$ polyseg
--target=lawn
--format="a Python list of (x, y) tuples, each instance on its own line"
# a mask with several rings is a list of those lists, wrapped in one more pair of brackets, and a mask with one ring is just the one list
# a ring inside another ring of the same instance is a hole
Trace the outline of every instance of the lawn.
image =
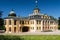
[(31, 35), (19, 36), (7, 35), (0, 35), (0, 40), (60, 40), (60, 35)]

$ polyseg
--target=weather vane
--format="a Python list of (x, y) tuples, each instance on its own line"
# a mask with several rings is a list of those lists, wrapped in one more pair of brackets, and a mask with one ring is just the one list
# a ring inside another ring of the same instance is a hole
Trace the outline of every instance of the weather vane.
[(38, 5), (38, 0), (34, 1), (36, 2), (36, 8)]
[(38, 2), (38, 0), (36, 0), (36, 5)]

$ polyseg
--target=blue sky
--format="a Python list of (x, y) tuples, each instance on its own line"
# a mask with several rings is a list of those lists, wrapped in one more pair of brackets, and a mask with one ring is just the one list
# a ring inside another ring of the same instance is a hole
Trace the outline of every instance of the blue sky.
[[(15, 13), (19, 16), (27, 16), (33, 12), (33, 8), (34, 10), (36, 3), (35, 5), (35, 0), (0, 0), (0, 10), (4, 11), (3, 12), (3, 17), (9, 16), (8, 15), (12, 8), (13, 10), (14, 8)], [(47, 14), (51, 16), (53, 16), (57, 18), (60, 17), (60, 0), (38, 0), (38, 5), (40, 9), (40, 12), (43, 14)]]

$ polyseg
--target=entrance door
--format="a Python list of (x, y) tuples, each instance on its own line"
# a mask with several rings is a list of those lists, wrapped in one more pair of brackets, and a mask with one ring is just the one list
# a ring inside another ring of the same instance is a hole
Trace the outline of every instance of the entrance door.
[(29, 27), (24, 26), (23, 28), (22, 26), (22, 32), (28, 32), (29, 31)]

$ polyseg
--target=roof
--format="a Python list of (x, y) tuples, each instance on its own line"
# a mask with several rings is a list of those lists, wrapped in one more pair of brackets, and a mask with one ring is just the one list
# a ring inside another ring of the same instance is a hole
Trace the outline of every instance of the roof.
[(29, 18), (27, 17), (16, 17), (10, 16), (8, 17), (3, 18), (5, 19), (9, 19), (20, 20), (25, 20)]
[(8, 16), (12, 16), (16, 17), (16, 15), (13, 9), (12, 9), (9, 14)]
[[(31, 15), (33, 16), (23, 17), (16, 17), (10, 16), (3, 19), (9, 19), (20, 20), (54, 20), (53, 17), (46, 15)], [(42, 18), (41, 16), (46, 16), (50, 17), (50, 19), (46, 18)]]
[(35, 7), (34, 10), (39, 10), (39, 11), (41, 10), (37, 7)]

